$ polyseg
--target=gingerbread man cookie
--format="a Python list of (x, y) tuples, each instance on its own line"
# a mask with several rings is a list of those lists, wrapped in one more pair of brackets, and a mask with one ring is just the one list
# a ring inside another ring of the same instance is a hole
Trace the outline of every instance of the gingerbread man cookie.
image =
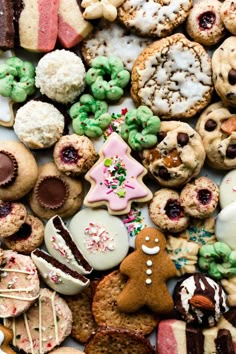
[(7, 354), (16, 354), (16, 352), (11, 349), (10, 344), (11, 343), (13, 338), (13, 334), (11, 330), (6, 327), (2, 325), (0, 325), (0, 353)]
[(165, 250), (166, 242), (164, 234), (155, 228), (145, 228), (136, 236), (136, 250), (124, 259), (120, 266), (120, 272), (129, 277), (128, 281), (117, 300), (119, 310), (126, 312), (135, 312), (143, 306), (146, 305), (154, 312), (163, 314), (171, 311), (173, 307), (173, 300), (166, 285), (166, 281), (172, 277), (176, 276), (176, 270), (174, 265)]

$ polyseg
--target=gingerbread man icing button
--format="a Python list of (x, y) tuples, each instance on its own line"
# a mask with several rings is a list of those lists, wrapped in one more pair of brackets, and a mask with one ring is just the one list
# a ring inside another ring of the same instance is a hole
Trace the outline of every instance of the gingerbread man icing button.
[(145, 185), (142, 180), (148, 171), (130, 155), (130, 148), (117, 133), (112, 133), (103, 146), (100, 152), (99, 151), (100, 158), (86, 174), (85, 179), (91, 183), (91, 187), (84, 200), (84, 205), (91, 207), (97, 207), (102, 205), (106, 205), (110, 214), (115, 215), (121, 215), (129, 212), (133, 201), (144, 202), (149, 201), (152, 197), (152, 193)]
[(117, 300), (119, 310), (125, 312), (134, 312), (146, 305), (154, 312), (162, 314), (170, 312), (173, 307), (173, 300), (166, 285), (166, 281), (176, 275), (176, 270), (174, 265), (165, 250), (166, 242), (164, 234), (155, 228), (145, 228), (136, 236), (136, 250), (124, 259), (120, 266), (120, 271), (129, 278), (125, 286)]

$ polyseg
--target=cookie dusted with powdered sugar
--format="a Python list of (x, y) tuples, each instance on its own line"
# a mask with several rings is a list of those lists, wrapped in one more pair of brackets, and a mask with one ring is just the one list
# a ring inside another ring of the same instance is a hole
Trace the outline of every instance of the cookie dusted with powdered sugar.
[(156, 41), (146, 48), (139, 56), (135, 62), (132, 70), (131, 79), (131, 95), (136, 105), (146, 105), (157, 115), (162, 119), (172, 119), (189, 118), (193, 116), (207, 105), (211, 99), (213, 87), (212, 82), (211, 60), (208, 54), (200, 44), (190, 41), (182, 33), (178, 33), (166, 38)]
[(122, 5), (118, 9), (118, 18), (126, 27), (142, 36), (163, 37), (171, 34), (177, 26), (184, 22), (191, 8), (193, 1), (191, 0), (168, 0), (164, 1), (158, 0), (145, 1), (133, 0), (125, 0)]
[(81, 49), (82, 55), (86, 63), (90, 66), (93, 59), (97, 56), (106, 56), (108, 57), (112, 55), (115, 56), (120, 57), (124, 65), (125, 69), (131, 71), (133, 64), (135, 60), (141, 52), (144, 49), (151, 43), (151, 39), (136, 36), (135, 34), (131, 34), (128, 30), (121, 26), (116, 22), (100, 21), (94, 30), (88, 37), (84, 39), (81, 45)]

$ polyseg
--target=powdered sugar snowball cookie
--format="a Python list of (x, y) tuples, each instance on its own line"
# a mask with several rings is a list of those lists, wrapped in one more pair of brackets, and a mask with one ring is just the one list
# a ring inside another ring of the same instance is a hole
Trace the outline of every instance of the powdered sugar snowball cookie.
[(29, 254), (43, 243), (44, 237), (44, 223), (38, 218), (32, 215), (28, 214), (25, 221), (18, 230), (9, 237), (3, 239), (3, 242), (7, 248), (20, 253), (25, 254)]
[(22, 203), (4, 202), (0, 200), (0, 235), (3, 239), (10, 236), (19, 230), (22, 225), (23, 225), (25, 221), (27, 216), (27, 212), (26, 208)]
[(65, 300), (58, 294), (46, 288), (40, 289), (39, 298), (31, 308), (22, 315), (15, 318), (11, 318), (7, 319), (5, 325), (13, 330), (13, 343), (18, 349), (30, 354), (43, 353), (48, 353), (63, 342), (70, 334), (72, 326), (72, 314)]
[(206, 177), (202, 176), (191, 181), (185, 185), (180, 194), (180, 199), (184, 209), (186, 213), (192, 217), (197, 218), (207, 218), (215, 211), (218, 204), (219, 196), (219, 189), (217, 185), (210, 179)]
[(7, 141), (1, 141), (0, 148), (0, 171), (1, 169), (0, 178), (0, 200), (7, 201), (14, 201), (18, 200), (30, 192), (34, 185), (36, 181), (38, 173), (38, 167), (34, 155), (21, 143), (17, 141), (5, 140)]
[(228, 31), (232, 33), (234, 35), (236, 35), (236, 1), (234, 0), (225, 0), (222, 4), (221, 8), (221, 12), (220, 12), (222, 20), (224, 24)]
[(73, 102), (81, 93), (84, 89), (85, 85), (85, 68), (83, 63), (79, 56), (68, 50), (62, 49), (58, 49), (43, 56), (39, 61), (36, 70), (35, 85), (39, 88), (41, 93), (58, 102), (65, 104)]
[(39, 149), (48, 148), (55, 144), (63, 134), (64, 127), (65, 123), (64, 120), (64, 116), (51, 104), (44, 102), (31, 100), (22, 107), (18, 109), (15, 117), (14, 130), (20, 141), (25, 144), (28, 148), (33, 149)]
[(189, 223), (189, 217), (184, 211), (184, 207), (181, 203), (180, 196), (178, 192), (171, 189), (166, 188), (162, 188), (155, 193), (149, 205), (149, 214), (151, 219), (155, 225), (162, 230), (174, 233), (180, 232), (186, 229)]
[(118, 19), (128, 28), (132, 31), (142, 36), (163, 37), (170, 35), (178, 25), (184, 22), (192, 6), (192, 0), (168, 0), (164, 2), (159, 0), (157, 1), (149, 1), (125, 0), (122, 5), (118, 9)]
[(226, 30), (220, 14), (222, 3), (217, 0), (201, 0), (196, 2), (190, 12), (186, 22), (186, 30), (189, 35), (193, 40), (206, 46), (216, 45), (226, 34)]
[(192, 128), (189, 124), (178, 121), (169, 121), (163, 122), (162, 120), (158, 136), (158, 143), (153, 149), (144, 149), (141, 154), (142, 163), (147, 169), (155, 180), (163, 187), (173, 188), (181, 186), (188, 182), (192, 178), (198, 175), (204, 163), (206, 154), (201, 138), (197, 131)]
[(100, 271), (103, 270), (111, 269), (118, 265), (124, 258), (127, 255), (129, 247), (129, 239), (127, 230), (122, 221), (117, 217), (110, 215), (107, 210), (97, 209), (85, 208), (73, 216), (69, 224), (69, 229), (77, 246), (93, 268)]
[(45, 229), (44, 238), (46, 247), (51, 256), (55, 258), (67, 266), (71, 269), (76, 271), (82, 274), (89, 274), (93, 269), (92, 267), (81, 252), (80, 247), (78, 248), (69, 230), (59, 216), (55, 215), (46, 222)]
[(225, 104), (229, 106), (236, 107), (236, 71), (235, 67), (236, 53), (235, 49), (236, 43), (236, 36), (231, 36), (226, 39), (213, 53), (212, 57), (212, 61), (213, 81), (215, 89), (217, 93)]
[(91, 34), (84, 39), (81, 44), (81, 52), (84, 59), (88, 66), (90, 66), (93, 59), (97, 56), (104, 56), (108, 57), (112, 55), (120, 57), (124, 65), (125, 69), (131, 71), (133, 64), (135, 60), (141, 52), (144, 49), (151, 43), (150, 39), (137, 36), (131, 33), (117, 22), (100, 21), (96, 27)]
[(236, 169), (233, 169), (225, 175), (221, 181), (220, 186), (220, 194), (219, 199), (220, 205), (222, 209), (226, 206), (231, 203), (236, 202)]
[(93, 165), (97, 158), (97, 153), (95, 147), (93, 143), (89, 138), (84, 135), (70, 134), (72, 135), (66, 135), (61, 137), (54, 147), (53, 154), (54, 161), (58, 169), (59, 170), (67, 175), (74, 175), (74, 176), (86, 173)]
[(235, 150), (236, 134), (235, 129), (236, 119), (235, 115), (224, 105), (222, 101), (219, 101), (208, 106), (202, 113), (197, 121), (196, 128), (202, 139), (206, 154), (206, 160), (207, 164), (216, 169), (225, 170), (230, 170), (236, 167), (236, 148)]
[(137, 106), (142, 105), (148, 106), (154, 113), (162, 119), (172, 119), (189, 118), (193, 116), (207, 105), (210, 101), (213, 92), (211, 61), (209, 56), (205, 49), (198, 43), (190, 41), (181, 33), (178, 33), (154, 42), (141, 52), (134, 64), (131, 76), (131, 95), (134, 101)]
[(1, 272), (0, 293), (0, 317), (5, 318), (18, 316), (25, 311), (35, 302), (39, 295), (39, 279), (36, 267), (29, 256), (19, 254), (11, 250), (3, 251), (3, 256), (0, 268)]

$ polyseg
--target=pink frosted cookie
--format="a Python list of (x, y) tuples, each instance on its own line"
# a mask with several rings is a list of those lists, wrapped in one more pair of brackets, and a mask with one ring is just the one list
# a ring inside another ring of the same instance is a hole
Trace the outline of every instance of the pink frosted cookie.
[(26, 312), (22, 315), (16, 318), (8, 319), (5, 324), (7, 327), (12, 329), (13, 333), (13, 343), (16, 347), (24, 352), (33, 354), (40, 353), (46, 353), (50, 351), (60, 344), (64, 339), (70, 335), (72, 324), (72, 313), (64, 299), (63, 299), (55, 292), (53, 292), (45, 288), (40, 290), (38, 301)]
[(51, 51), (54, 47), (56, 43), (58, 27), (58, 18), (59, 0), (54, 0), (50, 1), (46, 0), (23, 0), (24, 7), (20, 15), (19, 20), (19, 28), (20, 46), (26, 49), (31, 51), (42, 52), (47, 52)]
[(60, 0), (59, 9), (58, 37), (60, 42), (64, 48), (71, 48), (77, 44), (81, 41), (91, 32), (93, 27), (91, 23), (85, 20), (80, 9), (78, 0)]
[(152, 193), (143, 183), (142, 179), (147, 172), (143, 166), (131, 157), (130, 153), (130, 149), (128, 146), (117, 133), (112, 133), (102, 147), (99, 153), (100, 157), (94, 166), (89, 170), (85, 176), (85, 179), (91, 183), (91, 187), (84, 200), (84, 205), (91, 207), (97, 207), (102, 205), (106, 205), (110, 214), (117, 215), (121, 215), (129, 212), (132, 201), (137, 201), (142, 202), (149, 201), (152, 197)]
[(89, 208), (85, 208), (73, 216), (69, 225), (69, 228), (75, 242), (82, 253), (95, 270), (105, 270), (110, 269), (118, 265), (124, 258), (127, 255), (129, 247), (129, 240), (127, 231), (123, 223), (118, 217), (110, 215), (107, 210), (98, 209), (94, 210)]
[(3, 258), (0, 267), (1, 274), (0, 291), (0, 317), (2, 318), (15, 317), (26, 311), (37, 299), (39, 294), (39, 280), (36, 268), (29, 256), (22, 255), (12, 251), (8, 250), (3, 252)]

